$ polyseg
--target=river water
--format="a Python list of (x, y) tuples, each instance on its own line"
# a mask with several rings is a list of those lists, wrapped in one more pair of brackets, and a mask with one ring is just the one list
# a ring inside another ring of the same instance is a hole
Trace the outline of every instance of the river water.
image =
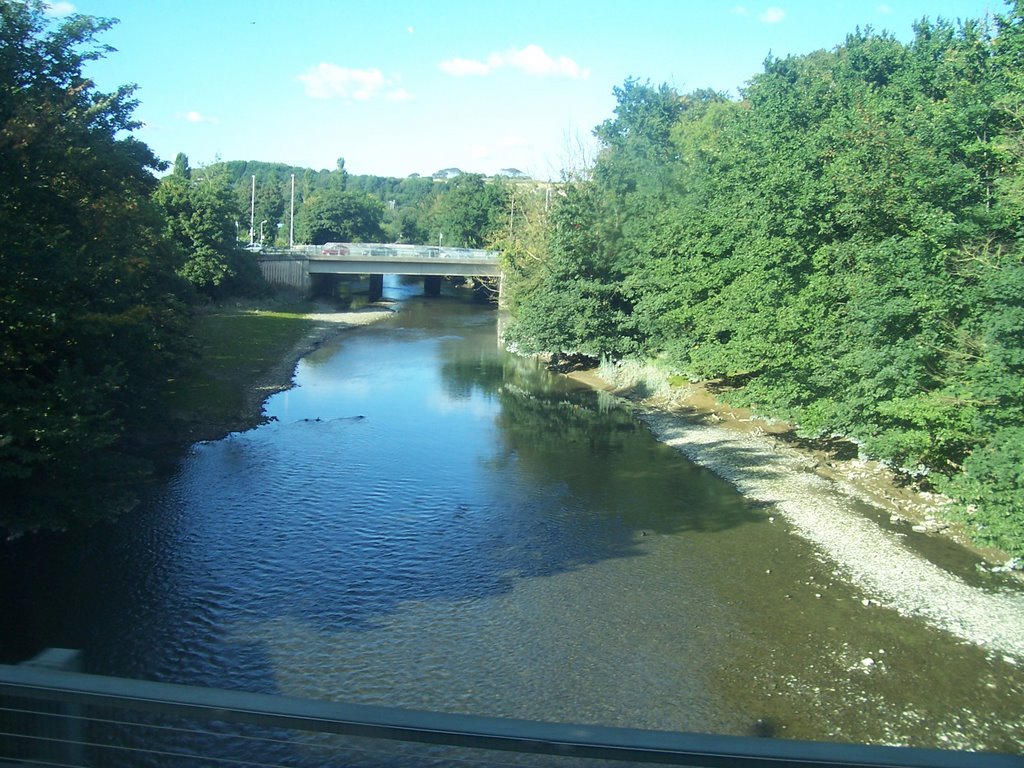
[[(8, 550), (4, 560), (4, 662), (46, 646), (81, 647), (89, 672), (411, 708), (619, 726), (1019, 752), (1024, 744), (1024, 675), (1014, 661), (878, 607), (836, 576), (833, 568), (769, 509), (747, 502), (728, 484), (655, 440), (624, 405), (500, 349), (493, 308), (452, 296), (429, 300), (407, 296), (391, 319), (343, 334), (297, 365), (294, 388), (267, 400), (270, 424), (193, 447), (169, 482), (151, 490), (138, 514), (84, 537), (41, 539)], [(392, 282), (389, 294), (408, 295), (412, 290)]]

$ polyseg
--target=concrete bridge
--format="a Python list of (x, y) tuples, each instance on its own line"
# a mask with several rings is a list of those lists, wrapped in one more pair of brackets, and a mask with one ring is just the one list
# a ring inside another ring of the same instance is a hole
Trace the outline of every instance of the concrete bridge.
[(383, 274), (423, 275), (426, 295), (437, 295), (440, 291), (440, 280), (445, 277), (498, 277), (500, 287), (501, 271), (498, 252), (476, 249), (394, 244), (360, 243), (329, 243), (322, 246), (296, 246), (286, 249), (268, 249), (256, 254), (264, 278), (270, 283), (310, 291), (314, 290), (320, 276), (349, 274), (370, 276), (370, 301), (380, 299), (383, 288)]

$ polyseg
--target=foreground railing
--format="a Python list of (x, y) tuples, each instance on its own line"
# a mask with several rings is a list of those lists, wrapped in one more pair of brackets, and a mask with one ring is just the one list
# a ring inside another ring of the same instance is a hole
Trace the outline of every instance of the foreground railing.
[(621, 761), (691, 766), (748, 766), (752, 768), (887, 766), (906, 768), (1020, 768), (1024, 763), (1017, 756), (664, 732), (539, 722), (351, 704), (100, 676), (35, 667), (0, 665), (0, 764), (31, 765), (153, 766), (206, 765), (313, 766), (594, 765), (594, 761)]

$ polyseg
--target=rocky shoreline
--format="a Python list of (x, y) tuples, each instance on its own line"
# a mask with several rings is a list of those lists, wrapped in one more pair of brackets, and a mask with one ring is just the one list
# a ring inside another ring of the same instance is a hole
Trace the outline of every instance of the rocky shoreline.
[[(747, 411), (722, 405), (704, 387), (669, 388), (666, 382), (651, 384), (651, 372), (623, 366), (605, 366), (600, 369), (567, 374), (576, 380), (618, 395), (631, 402), (637, 414), (658, 439), (732, 483), (745, 497), (768, 504), (843, 575), (864, 592), (866, 601), (921, 619), (960, 638), (1011, 658), (1024, 660), (1024, 591), (1019, 573), (1006, 573), (1001, 584), (991, 587), (971, 584), (909, 547), (906, 540), (910, 532), (947, 536), (963, 543), (955, 528), (943, 522), (937, 510), (945, 501), (938, 495), (915, 493), (892, 482), (882, 467), (854, 459), (835, 459), (826, 453), (792, 445), (790, 426), (755, 418)], [(988, 561), (990, 570), (999, 570), (1007, 555), (975, 549), (979, 562)], [(895, 526), (887, 529), (862, 511), (868, 504)]]

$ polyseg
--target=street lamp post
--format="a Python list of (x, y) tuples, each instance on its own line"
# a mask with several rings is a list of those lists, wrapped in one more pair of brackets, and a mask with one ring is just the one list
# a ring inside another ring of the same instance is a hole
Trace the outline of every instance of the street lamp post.
[(254, 219), (254, 212), (255, 190), (256, 179), (255, 175), (252, 175), (251, 208), (250, 206), (250, 246), (254, 243), (255, 232)]
[(264, 241), (264, 224), (269, 221), (265, 219), (260, 222), (260, 244), (262, 245)]

